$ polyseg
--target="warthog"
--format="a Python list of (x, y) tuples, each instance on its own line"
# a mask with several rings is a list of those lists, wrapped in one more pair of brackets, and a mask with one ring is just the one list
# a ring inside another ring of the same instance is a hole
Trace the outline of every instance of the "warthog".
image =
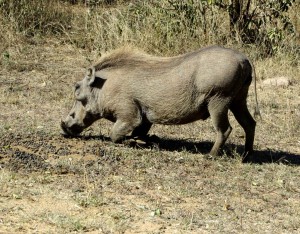
[(200, 119), (205, 120), (210, 116), (217, 133), (216, 140), (209, 155), (217, 155), (221, 147), (225, 142), (232, 130), (228, 118), (228, 110), (232, 111), (236, 119), (245, 131), (245, 153), (247, 154), (253, 151), (253, 146), (256, 122), (252, 117), (248, 110), (246, 101), (248, 90), (255, 73), (248, 58), (244, 55), (234, 50), (216, 46), (212, 46), (197, 51), (174, 57), (154, 57), (127, 47), (115, 51), (101, 58), (99, 62), (87, 70), (86, 77), (75, 85), (75, 103), (65, 120), (60, 123), (65, 135), (75, 135), (80, 133), (98, 119), (104, 118), (114, 122), (110, 137), (113, 142), (121, 142), (130, 132), (132, 137), (145, 139), (152, 124), (160, 124), (169, 125), (186, 124)]

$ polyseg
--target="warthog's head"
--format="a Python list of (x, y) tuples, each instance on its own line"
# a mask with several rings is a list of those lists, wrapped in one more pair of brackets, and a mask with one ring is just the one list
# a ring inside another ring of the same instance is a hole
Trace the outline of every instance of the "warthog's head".
[(99, 90), (104, 85), (105, 80), (95, 77), (95, 68), (90, 68), (87, 73), (83, 80), (75, 84), (75, 102), (71, 110), (65, 120), (61, 121), (61, 127), (65, 135), (70, 135), (72, 136), (80, 134), (85, 128), (89, 127), (92, 123), (101, 118), (98, 106), (99, 106), (98, 102)]

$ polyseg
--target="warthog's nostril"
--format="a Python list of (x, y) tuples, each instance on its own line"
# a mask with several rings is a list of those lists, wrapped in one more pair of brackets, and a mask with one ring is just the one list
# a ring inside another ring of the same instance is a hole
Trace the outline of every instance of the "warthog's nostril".
[(71, 116), (74, 120), (75, 116), (75, 112), (74, 111), (71, 115), (70, 113), (70, 118)]
[(62, 119), (60, 125), (62, 128), (66, 125), (65, 124), (63, 120)]
[(69, 135), (69, 132), (67, 127), (64, 121), (62, 119), (60, 125), (62, 130), (63, 130), (62, 134), (65, 135)]

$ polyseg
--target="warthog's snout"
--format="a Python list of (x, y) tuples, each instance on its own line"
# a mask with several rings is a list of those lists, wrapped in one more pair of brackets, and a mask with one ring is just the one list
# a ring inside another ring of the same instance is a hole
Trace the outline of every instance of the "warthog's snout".
[(70, 123), (70, 121), (66, 120), (64, 121), (62, 120), (60, 125), (62, 130), (63, 130), (63, 133), (61, 134), (68, 136), (75, 136), (79, 134), (83, 131), (84, 128), (81, 126), (75, 123)]
[(71, 110), (65, 119), (61, 121), (61, 128), (63, 131), (63, 135), (74, 136), (79, 135), (83, 130), (92, 124), (95, 120), (99, 119), (98, 115), (93, 115), (89, 113), (80, 101), (76, 100)]

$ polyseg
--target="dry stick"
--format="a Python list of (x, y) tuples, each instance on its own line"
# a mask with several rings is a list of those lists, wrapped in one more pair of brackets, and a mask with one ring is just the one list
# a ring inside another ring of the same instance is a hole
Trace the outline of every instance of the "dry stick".
[(250, 64), (252, 68), (252, 74), (254, 81), (254, 88), (255, 100), (256, 104), (255, 102), (256, 105), (254, 113), (254, 117), (258, 116), (257, 115), (261, 118), (259, 119), (262, 120), (262, 118), (259, 108), (257, 94), (257, 87), (256, 82), (257, 80), (255, 68), (252, 62), (249, 59), (250, 63)]

